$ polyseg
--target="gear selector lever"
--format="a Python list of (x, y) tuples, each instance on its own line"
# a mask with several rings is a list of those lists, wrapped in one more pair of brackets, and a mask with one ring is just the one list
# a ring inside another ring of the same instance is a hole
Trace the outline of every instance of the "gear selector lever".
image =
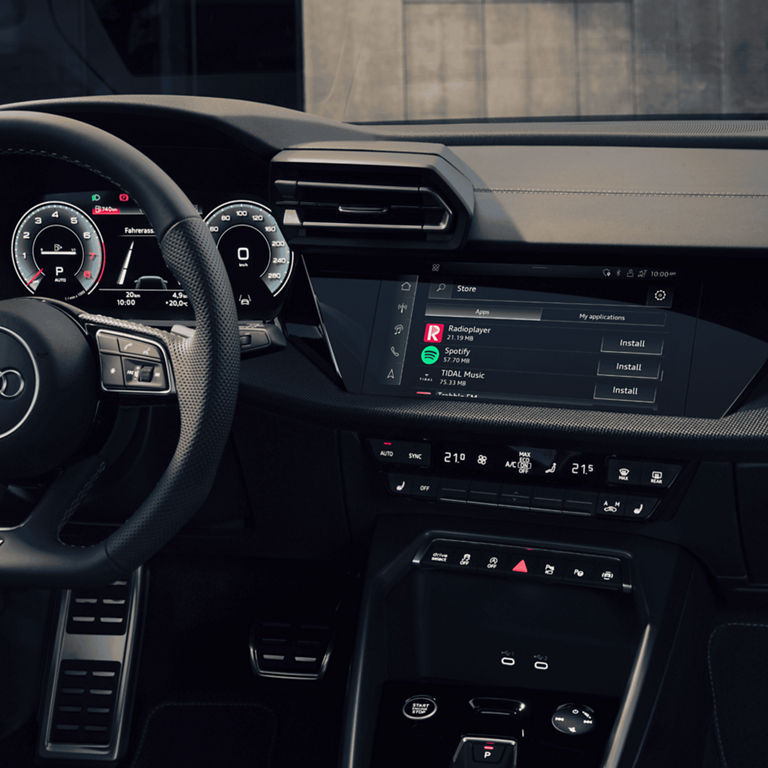
[(483, 765), (493, 765), (499, 768), (515, 768), (517, 761), (517, 742), (513, 739), (482, 736), (463, 736), (454, 755), (452, 762), (452, 768), (476, 768)]

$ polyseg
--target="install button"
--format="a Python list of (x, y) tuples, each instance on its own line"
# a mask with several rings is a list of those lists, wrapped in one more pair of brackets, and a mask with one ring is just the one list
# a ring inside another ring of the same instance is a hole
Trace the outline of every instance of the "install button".
[(660, 358), (650, 358), (614, 356), (600, 358), (598, 365), (597, 376), (623, 377), (658, 380), (660, 375), (661, 363)]
[(631, 334), (607, 334), (602, 337), (601, 351), (609, 353), (627, 353), (649, 355), (661, 355), (663, 351), (664, 337), (652, 334)]
[(656, 385), (646, 382), (620, 382), (615, 380), (598, 382), (595, 386), (593, 399), (598, 400), (637, 403), (654, 403), (656, 399)]

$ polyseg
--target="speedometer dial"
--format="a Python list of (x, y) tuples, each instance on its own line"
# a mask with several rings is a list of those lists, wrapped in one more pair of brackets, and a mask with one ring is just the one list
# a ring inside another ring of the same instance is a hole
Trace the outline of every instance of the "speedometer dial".
[(51, 202), (35, 206), (26, 213), (17, 224), (12, 240), (12, 253), (15, 270), (21, 282), (30, 293), (38, 295), (70, 301), (93, 291), (102, 277), (105, 263), (105, 250), (102, 236), (94, 223), (82, 210), (71, 204), (60, 202)]
[(276, 221), (269, 209), (253, 201), (239, 200), (226, 203), (213, 210), (205, 220), (222, 257), (230, 278), (237, 303), (243, 307), (251, 306), (251, 286), (260, 279), (273, 295), (279, 293), (287, 283), (292, 267), (292, 254), (280, 231)]

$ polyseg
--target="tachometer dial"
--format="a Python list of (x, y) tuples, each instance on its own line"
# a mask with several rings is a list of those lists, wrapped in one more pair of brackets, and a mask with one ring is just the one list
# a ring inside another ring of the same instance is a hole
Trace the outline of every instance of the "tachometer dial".
[(26, 213), (17, 224), (12, 240), (12, 253), (15, 270), (21, 282), (32, 294), (69, 301), (94, 291), (102, 276), (105, 262), (105, 250), (102, 236), (93, 221), (80, 209), (68, 203), (51, 202), (35, 206)]
[(213, 210), (205, 220), (222, 257), (230, 278), (237, 303), (243, 307), (250, 306), (251, 299), (249, 285), (260, 279), (273, 295), (279, 293), (288, 281), (292, 267), (292, 254), (280, 231), (276, 221), (269, 209), (252, 201), (240, 200), (226, 203)]

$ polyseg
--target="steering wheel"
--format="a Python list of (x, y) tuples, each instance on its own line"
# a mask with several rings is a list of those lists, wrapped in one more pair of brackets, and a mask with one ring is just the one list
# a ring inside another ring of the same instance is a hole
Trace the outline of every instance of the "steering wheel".
[[(196, 321), (193, 335), (183, 336), (104, 316), (90, 315), (66, 303), (30, 297), (0, 301), (0, 480), (10, 480), (56, 472), (54, 479), (24, 523), (12, 529), (0, 529), (0, 583), (64, 587), (107, 582), (124, 576), (151, 557), (192, 517), (208, 495), (232, 423), (238, 387), (240, 354), (235, 305), (228, 277), (210, 233), (190, 201), (166, 173), (134, 147), (104, 131), (75, 120), (34, 112), (0, 112), (0, 154), (39, 156), (66, 161), (94, 172), (138, 201), (154, 230), (164, 260), (188, 297)], [(153, 490), (127, 521), (99, 544), (80, 548), (61, 542), (60, 530), (110, 463), (104, 449), (84, 455), (96, 412), (103, 400), (116, 400), (118, 404), (150, 403), (176, 396), (180, 417), (179, 439), (171, 460)]]

